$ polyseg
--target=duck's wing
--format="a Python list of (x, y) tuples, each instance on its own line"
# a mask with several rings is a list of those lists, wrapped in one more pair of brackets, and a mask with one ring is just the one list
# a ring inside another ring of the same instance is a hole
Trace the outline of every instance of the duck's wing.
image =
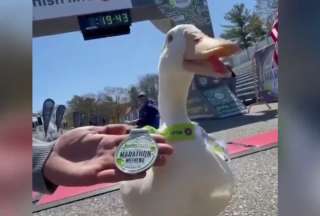
[(229, 155), (227, 151), (227, 142), (226, 142), (223, 140), (218, 140), (214, 137), (206, 132), (203, 128), (201, 128), (202, 134), (203, 138), (204, 136), (204, 141), (207, 148), (211, 153), (216, 155), (220, 157), (222, 160), (229, 161), (231, 160)]

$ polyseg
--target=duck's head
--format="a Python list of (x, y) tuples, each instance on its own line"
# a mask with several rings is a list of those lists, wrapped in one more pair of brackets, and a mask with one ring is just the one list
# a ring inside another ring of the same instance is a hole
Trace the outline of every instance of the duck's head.
[[(167, 34), (165, 43), (160, 60), (160, 72), (165, 73), (179, 73), (180, 79), (184, 76), (192, 77), (195, 74), (222, 78), (231, 76), (230, 72), (219, 59), (227, 57), (239, 51), (240, 49), (236, 44), (228, 40), (217, 38), (211, 38), (193, 25), (187, 24), (179, 25), (170, 30)], [(174, 76), (173, 74), (169, 76)]]

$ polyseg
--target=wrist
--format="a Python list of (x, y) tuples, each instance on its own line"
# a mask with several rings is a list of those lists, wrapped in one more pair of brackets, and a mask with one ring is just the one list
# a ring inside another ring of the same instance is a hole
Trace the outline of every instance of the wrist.
[(57, 187), (50, 182), (48, 182), (45, 176), (44, 172), (46, 165), (47, 162), (51, 154), (54, 147), (54, 143), (50, 143), (50, 144), (46, 143), (44, 146), (40, 141), (36, 140), (33, 140), (33, 154), (32, 175), (32, 187), (34, 191), (37, 191), (43, 193), (49, 193), (49, 194), (54, 192), (56, 188)]
[(54, 178), (56, 171), (55, 164), (54, 166), (55, 162), (56, 157), (57, 157), (55, 152), (51, 152), (51, 153), (48, 157), (43, 167), (43, 173), (44, 179), (47, 185), (50, 186), (56, 186), (56, 187), (60, 184), (57, 182), (55, 182), (55, 178)]
[(49, 157), (45, 165), (43, 170), (44, 176), (49, 183), (59, 186), (60, 185), (67, 186), (71, 186), (76, 185), (77, 180), (78, 182), (77, 173), (79, 172), (79, 168), (75, 167), (73, 162), (69, 161), (62, 157), (57, 153), (56, 152), (52, 152), (52, 153)]

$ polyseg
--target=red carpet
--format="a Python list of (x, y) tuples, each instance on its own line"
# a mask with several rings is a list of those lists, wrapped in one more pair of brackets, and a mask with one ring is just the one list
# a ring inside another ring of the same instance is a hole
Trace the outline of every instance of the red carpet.
[[(258, 149), (274, 145), (276, 145), (278, 141), (278, 132), (276, 128), (274, 130), (259, 134), (247, 137), (242, 138), (232, 141), (232, 143), (228, 145), (228, 150), (231, 156), (242, 154), (248, 152), (254, 148)], [(92, 186), (84, 187), (60, 187), (56, 190), (54, 194), (50, 195), (43, 195), (40, 200), (37, 204), (46, 204), (57, 201), (83, 194), (97, 190), (107, 188), (115, 184), (101, 184)], [(32, 195), (33, 197), (37, 194), (33, 192)]]
[(71, 197), (86, 193), (101, 189), (109, 187), (114, 184), (110, 184), (104, 183), (106, 184), (100, 184), (91, 186), (83, 187), (64, 187), (62, 186), (58, 187), (56, 191), (51, 195), (43, 195), (38, 203), (39, 204), (45, 204)]
[(227, 148), (228, 152), (232, 158), (233, 154), (234, 155), (240, 154), (251, 149), (250, 147), (241, 146), (241, 145), (232, 144), (228, 144)]
[(252, 136), (242, 138), (235, 140), (232, 141), (235, 143), (240, 143), (252, 146), (257, 148), (261, 148), (267, 146), (271, 144), (274, 144), (278, 142), (278, 131), (279, 130), (275, 129), (274, 130), (266, 132)]

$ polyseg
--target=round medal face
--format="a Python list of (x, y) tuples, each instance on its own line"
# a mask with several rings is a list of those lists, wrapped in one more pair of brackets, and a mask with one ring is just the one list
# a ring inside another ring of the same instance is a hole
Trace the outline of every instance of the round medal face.
[(139, 129), (135, 129), (131, 131), (131, 132), (128, 138), (119, 145), (115, 154), (115, 163), (118, 169), (127, 174), (135, 174), (140, 173), (148, 169), (153, 165), (156, 160), (158, 153), (158, 148), (157, 144), (149, 134), (147, 130)]

